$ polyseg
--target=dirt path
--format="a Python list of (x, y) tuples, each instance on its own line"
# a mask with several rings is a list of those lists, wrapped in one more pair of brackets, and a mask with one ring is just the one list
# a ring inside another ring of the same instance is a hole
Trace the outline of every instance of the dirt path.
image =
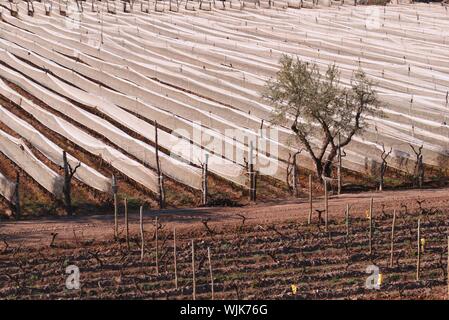
[[(204, 228), (201, 219), (210, 219), (208, 226), (217, 227), (228, 224), (241, 223), (243, 215), (246, 219), (246, 223), (273, 223), (296, 219), (306, 220), (309, 212), (309, 204), (305, 198), (295, 202), (262, 204), (236, 208), (202, 208), (171, 210), (146, 210), (144, 214), (144, 222), (148, 231), (152, 228), (154, 218), (157, 214), (164, 225), (169, 228), (176, 227), (179, 231), (195, 228)], [(80, 238), (87, 239), (104, 239), (113, 235), (113, 226), (114, 220), (112, 215), (87, 215), (75, 217), (47, 218), (16, 222), (12, 221), (0, 221), (0, 240), (5, 240), (9, 243), (18, 243), (22, 246), (40, 246), (51, 243), (52, 233), (57, 233), (57, 240), (72, 241)], [(332, 197), (329, 202), (329, 215), (331, 219), (343, 217), (346, 206), (349, 203), (352, 216), (363, 216), (369, 205), (370, 198), (374, 197), (375, 207), (375, 213), (381, 212), (383, 206), (385, 211), (400, 210), (405, 213), (405, 207), (400, 207), (404, 203), (409, 211), (418, 208), (418, 200), (425, 200), (421, 207), (426, 208), (449, 208), (449, 189), (440, 189), (436, 190), (421, 190), (389, 191), (381, 193), (368, 193), (350, 194)], [(138, 212), (130, 212), (130, 233), (138, 233)], [(324, 205), (322, 198), (314, 199), (313, 209), (323, 209)], [(120, 232), (123, 232), (123, 211), (120, 211)], [(317, 219), (314, 211), (313, 220)]]

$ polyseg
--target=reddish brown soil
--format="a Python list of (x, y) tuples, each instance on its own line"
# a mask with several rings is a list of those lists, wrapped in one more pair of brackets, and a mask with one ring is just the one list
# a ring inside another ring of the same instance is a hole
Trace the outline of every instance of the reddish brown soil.
[[(311, 226), (307, 225), (308, 203), (277, 204), (236, 208), (209, 208), (145, 212), (145, 259), (140, 263), (140, 242), (136, 212), (131, 213), (130, 226), (130, 250), (124, 241), (123, 212), (120, 216), (120, 242), (112, 241), (113, 221), (111, 216), (87, 216), (67, 218), (40, 219), (15, 222), (1, 222), (0, 231), (3, 242), (0, 253), (0, 298), (115, 298), (184, 299), (191, 298), (192, 293), (190, 240), (194, 239), (196, 248), (197, 299), (210, 299), (209, 268), (206, 255), (207, 247), (211, 247), (216, 298), (335, 299), (347, 298), (362, 299), (435, 299), (446, 298), (447, 236), (449, 205), (449, 189), (436, 190), (388, 192), (371, 194), (366, 193), (336, 197), (330, 200), (329, 232), (325, 231), (323, 225), (319, 226), (315, 214)], [(376, 264), (385, 278), (380, 290), (365, 290), (366, 266)], [(65, 290), (65, 267), (71, 264), (77, 265), (81, 271), (81, 290)], [(422, 254), (420, 280), (416, 282), (417, 221), (421, 217), (421, 237), (426, 239), (425, 249)], [(373, 226), (373, 255), (368, 255), (368, 220), (365, 215), (371, 196), (375, 199)], [(174, 288), (173, 243), (172, 231), (175, 226), (177, 231), (178, 270), (179, 288)], [(397, 212), (393, 266), (389, 267), (392, 213), (395, 208)], [(159, 275), (156, 275), (154, 215), (159, 217), (161, 223), (158, 246)], [(351, 206), (350, 232), (347, 238), (343, 211), (347, 203)], [(299, 288), (294, 296), (290, 287), (293, 283)], [(315, 208), (323, 207), (322, 200), (316, 201)], [(53, 233), (57, 233), (54, 243), (50, 246)], [(420, 207), (419, 199), (427, 200)]]

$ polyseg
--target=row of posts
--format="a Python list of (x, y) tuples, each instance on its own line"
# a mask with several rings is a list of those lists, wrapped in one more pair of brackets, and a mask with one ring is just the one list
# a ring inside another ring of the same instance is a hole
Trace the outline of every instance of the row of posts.
[[(78, 167), (72, 168), (67, 160), (67, 153), (63, 150), (63, 158), (64, 180), (63, 193), (64, 207), (69, 216), (74, 212), (71, 204), (71, 181)], [(257, 172), (254, 166), (254, 147), (251, 141), (249, 150), (248, 173), (248, 179), (249, 201), (255, 202), (257, 198)], [(158, 202), (161, 209), (165, 208), (165, 200), (164, 179), (161, 168), (159, 158), (158, 129), (158, 125), (155, 121), (155, 145), (156, 167), (158, 178), (158, 187), (159, 191)], [(202, 168), (202, 192), (201, 201), (202, 205), (208, 205), (208, 167), (209, 155), (205, 154), (205, 162), (201, 164)], [(21, 213), (20, 198), (19, 192), (20, 180), (19, 173), (17, 173), (14, 199), (12, 204), (12, 208), (17, 218), (19, 218)], [(117, 216), (118, 198), (118, 186), (116, 177), (112, 175), (112, 188), (114, 207), (114, 215)], [(296, 159), (296, 154), (293, 161), (293, 188), (295, 196), (299, 196), (299, 186), (297, 182), (298, 174)], [(341, 188), (341, 181), (340, 177), (341, 163), (341, 154), (339, 151), (339, 160), (338, 189), (340, 194)], [(310, 192), (310, 201), (312, 201), (312, 195), (311, 182), (312, 178), (310, 174), (309, 178)], [(327, 182), (325, 179), (325, 194), (327, 194)], [(311, 208), (312, 211), (312, 203)]]
[[(253, 161), (254, 153), (252, 141), (250, 145), (249, 158), (248, 172), (249, 186), (249, 199), (252, 203), (256, 201), (257, 179), (257, 172), (254, 168), (254, 163)], [(165, 206), (165, 195), (162, 172), (160, 167), (159, 156), (158, 136), (157, 131), (157, 123), (155, 123), (156, 133), (155, 139), (156, 147), (156, 165), (158, 178), (159, 198), (159, 206), (162, 210)], [(202, 181), (201, 204), (205, 206), (209, 201), (208, 176), (208, 168), (209, 156), (210, 155), (206, 154), (204, 163), (201, 164), (202, 172)], [(112, 175), (112, 188), (114, 204), (114, 214), (117, 218), (117, 211), (118, 203), (117, 196), (118, 190), (116, 177)]]
[[(205, 1), (201, 0), (199, 3), (199, 9), (204, 10), (210, 11), (213, 4), (215, 7), (215, 1)], [(124, 0), (123, 3), (123, 13), (130, 13), (133, 9), (134, 1), (130, 0)], [(179, 1), (175, 0), (169, 0), (169, 11), (179, 12)], [(10, 12), (13, 17), (18, 17), (18, 9), (17, 4), (10, 0)], [(35, 12), (33, 2), (32, 0), (26, 0), (27, 4), (27, 14), (32, 17)], [(68, 12), (67, 2), (63, 5), (59, 0), (59, 14), (62, 16), (67, 16)], [(106, 1), (107, 8), (107, 12), (111, 14), (115, 14), (116, 10), (115, 1), (112, 1), (112, 5), (110, 7), (109, 1)], [(50, 16), (52, 9), (52, 2), (44, 2), (45, 15)], [(84, 12), (84, 8), (83, 4), (84, 0), (76, 0), (77, 7), (79, 12)], [(164, 0), (156, 0), (154, 10), (157, 12), (161, 12), (165, 11), (164, 7), (161, 11), (158, 7), (158, 3), (162, 3), (164, 5)], [(144, 12), (149, 13), (149, 1), (147, 7), (144, 11), (144, 1), (141, 4), (141, 11)], [(97, 12), (94, 5), (94, 0), (92, 0), (91, 7), (92, 12)], [(188, 8), (188, 2), (196, 2), (192, 0), (187, 0), (186, 2), (185, 9), (193, 10)], [(225, 1), (218, 1), (222, 3), (222, 8), (225, 9)], [(272, 2), (273, 1), (269, 0), (269, 7), (272, 8)], [(260, 6), (260, 1), (257, 0), (254, 2)], [(203, 5), (204, 2), (209, 5), (205, 8)], [(175, 3), (175, 6), (172, 5), (172, 2)], [(244, 7), (244, 3), (240, 5)], [(1, 12), (0, 15), (1, 18)]]
[[(80, 165), (80, 163), (73, 169), (68, 162), (66, 151), (63, 151), (63, 166), (64, 174), (63, 197), (64, 207), (68, 215), (73, 215), (73, 210), (71, 198), (71, 181)], [(158, 179), (158, 188), (159, 193), (158, 198), (159, 206), (161, 209), (165, 208), (165, 200), (164, 179), (160, 165), (159, 154), (158, 131), (158, 125), (155, 121), (155, 146), (156, 168)], [(251, 141), (250, 150), (250, 159), (248, 168), (249, 184), (249, 197), (250, 201), (256, 201), (256, 197), (257, 173), (254, 168), (253, 155), (253, 145)], [(208, 201), (208, 167), (209, 155), (205, 154), (205, 163), (202, 163), (202, 194), (201, 201), (202, 205), (207, 205)], [(18, 171), (16, 177), (15, 191), (11, 207), (16, 218), (20, 218), (21, 212), (19, 188), (20, 186), (20, 177)], [(117, 217), (118, 197), (118, 186), (116, 178), (114, 174), (112, 177), (112, 188), (114, 207), (114, 216)]]
[[(140, 249), (140, 262), (143, 262), (145, 257), (145, 238), (143, 214), (143, 206), (141, 206), (139, 216)], [(191, 241), (191, 251), (192, 283), (192, 296), (193, 300), (196, 300), (196, 279), (195, 244), (193, 239)], [(160, 225), (157, 215), (155, 218), (155, 266), (156, 276), (160, 276), (159, 267), (159, 231)], [(173, 237), (174, 281), (175, 289), (178, 290), (177, 251), (177, 241), (176, 228), (173, 228)], [(125, 210), (124, 214), (125, 220), (125, 239), (128, 250), (130, 250), (129, 220), (127, 200), (125, 197), (124, 202)], [(212, 300), (214, 300), (214, 280), (210, 247), (207, 247), (207, 256), (209, 267), (211, 294)], [(114, 239), (119, 241), (118, 222), (116, 218), (114, 229)]]
[[(421, 256), (424, 251), (425, 239), (421, 238), (421, 219), (418, 219), (417, 234), (417, 248), (416, 271), (416, 281), (420, 281), (421, 265)], [(373, 236), (374, 204), (373, 198), (371, 198), (367, 218), (369, 222), (368, 228), (369, 232), (368, 244), (369, 256), (373, 256)], [(192, 289), (192, 298), (196, 301), (196, 274), (195, 251), (195, 244), (193, 238), (191, 241), (191, 249)], [(396, 211), (394, 209), (391, 230), (389, 268), (393, 268), (394, 255)], [(159, 269), (159, 252), (158, 235), (159, 225), (158, 218), (156, 215), (155, 220), (155, 260), (156, 276), (160, 276)], [(141, 249), (140, 261), (144, 262), (145, 247), (145, 243), (143, 217), (143, 207), (140, 207), (139, 223), (140, 227)], [(175, 288), (178, 289), (177, 255), (176, 234), (176, 228), (173, 228), (173, 235), (174, 279)], [(207, 256), (209, 268), (211, 295), (213, 301), (214, 299), (214, 278), (213, 274), (210, 247), (207, 247)], [(126, 241), (128, 249), (130, 249), (129, 236), (129, 227), (128, 218), (127, 201), (125, 198), (125, 221)], [(346, 233), (346, 237), (349, 237), (349, 205), (347, 205), (345, 215)], [(118, 229), (116, 223), (115, 230), (115, 239), (118, 240)], [(449, 278), (447, 278), (447, 292), (449, 296)], [(449, 272), (449, 255), (447, 269)], [(448, 253), (449, 251), (449, 235), (448, 237)]]
[[(63, 168), (64, 172), (63, 195), (63, 200), (64, 208), (68, 216), (73, 214), (73, 210), (71, 198), (71, 181), (76, 171), (80, 167), (80, 163), (75, 167), (71, 167), (67, 159), (67, 155), (66, 151), (63, 151)], [(20, 175), (17, 171), (13, 199), (11, 204), (11, 208), (14, 213), (15, 218), (19, 219), (21, 215), (20, 194)], [(113, 176), (113, 185), (115, 179)]]

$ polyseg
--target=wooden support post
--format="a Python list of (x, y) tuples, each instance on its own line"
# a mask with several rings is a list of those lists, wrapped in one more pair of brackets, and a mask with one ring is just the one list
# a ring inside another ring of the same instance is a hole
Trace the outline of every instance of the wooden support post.
[(341, 194), (342, 186), (341, 171), (342, 173), (342, 154), (340, 145), (341, 143), (341, 137), (339, 133), (338, 138), (338, 164), (337, 171), (338, 189), (338, 195), (340, 195)]
[(155, 143), (156, 153), (155, 151), (156, 158), (156, 162), (158, 178), (159, 196), (159, 206), (162, 210), (165, 206), (165, 194), (164, 189), (163, 178), (160, 166), (159, 155), (158, 133), (158, 124), (156, 120), (155, 122)]
[(45, 12), (46, 16), (50, 16), (52, 7), (52, 4), (44, 3)]
[(297, 153), (295, 153), (293, 157), (294, 157), (293, 160), (293, 181), (292, 185), (295, 197), (299, 197), (298, 177), (297, 158)]
[(254, 155), (253, 143), (251, 140), (250, 145), (250, 177), (251, 175), (250, 184), (250, 200), (255, 202), (254, 197), (254, 158), (253, 159)]
[(83, 1), (76, 1), (78, 11), (81, 12), (83, 12)]
[(205, 156), (205, 161), (202, 167), (202, 203), (203, 205), (207, 205), (208, 201), (208, 160), (209, 156), (207, 153)]
[(253, 143), (251, 140), (250, 144), (249, 157), (249, 164), (248, 162), (249, 170), (249, 200), (252, 202), (256, 201), (256, 179), (254, 169), (254, 161), (253, 156), (254, 150)]
[(207, 248), (208, 258), (209, 266), (211, 286), (211, 292), (212, 300), (214, 300), (214, 281), (212, 267), (211, 260), (211, 256), (210, 249), (209, 247)]
[(113, 174), (112, 179), (112, 187), (114, 206), (114, 239), (117, 240), (118, 238), (118, 199), (117, 194), (118, 190), (117, 183), (115, 176)]
[(419, 189), (421, 189), (423, 185), (424, 179), (424, 170), (423, 155), (421, 155), (419, 156), (418, 167), (418, 185)]
[(194, 245), (194, 241), (192, 238), (191, 242), (192, 258), (192, 296), (193, 300), (196, 300), (196, 285), (195, 268), (195, 252)]
[(309, 212), (308, 223), (310, 226), (312, 217), (313, 209), (313, 198), (312, 181), (312, 176), (313, 175), (309, 174)]
[(28, 16), (34, 16), (34, 6), (32, 2), (33, 1), (27, 1), (27, 12)]
[(144, 235), (143, 218), (143, 206), (141, 206), (140, 209), (140, 226), (141, 244), (141, 262), (143, 261), (144, 255)]
[(419, 281), (420, 277), (420, 266), (421, 252), (420, 233), (420, 219), (418, 219), (417, 238), (417, 258), (416, 277), (416, 281)]
[[(449, 91), (447, 91), (446, 96), (446, 107), (448, 107), (449, 103)], [(446, 8), (447, 10), (447, 7)]]
[(164, 178), (162, 174), (158, 176), (159, 192), (159, 207), (160, 209), (164, 209), (165, 207), (165, 195), (164, 182)]
[(369, 255), (372, 255), (372, 229), (373, 211), (373, 199), (372, 197), (370, 201), (369, 218)]
[(177, 262), (176, 245), (176, 228), (174, 228), (173, 231), (173, 245), (174, 263), (174, 274), (175, 288), (178, 289), (178, 285), (177, 268)]
[(63, 151), (63, 156), (64, 176), (64, 184), (63, 188), (64, 198), (64, 204), (67, 215), (72, 215), (73, 211), (72, 212), (71, 197), (71, 183), (70, 166), (67, 159), (67, 155), (66, 151)]
[(126, 241), (128, 250), (130, 249), (129, 236), (129, 227), (128, 210), (128, 205), (127, 198), (125, 198), (124, 201), (125, 219), (125, 223)]
[(16, 180), (14, 196), (14, 214), (16, 219), (20, 219), (21, 214), (20, 199), (20, 190), (19, 192), (20, 184), (20, 175), (18, 171), (16, 174)]
[(253, 171), (253, 188), (252, 186), (253, 192), (253, 201), (256, 202), (257, 198), (257, 177), (258, 179), (257, 171)]
[(328, 184), (327, 179), (324, 179), (324, 183), (325, 201), (325, 230), (328, 231), (328, 219), (329, 215), (328, 204)]
[(392, 226), (391, 233), (391, 237), (390, 254), (390, 267), (393, 267), (393, 263), (394, 249), (394, 236), (395, 228), (396, 214), (396, 210), (394, 210), (393, 215)]
[(156, 264), (156, 276), (159, 276), (159, 272), (158, 249), (158, 218), (156, 215), (155, 222), (156, 227), (155, 234), (155, 244)]
[(349, 211), (350, 209), (349, 204), (347, 204), (346, 209), (346, 237), (350, 236), (349, 235), (349, 215), (350, 215)]

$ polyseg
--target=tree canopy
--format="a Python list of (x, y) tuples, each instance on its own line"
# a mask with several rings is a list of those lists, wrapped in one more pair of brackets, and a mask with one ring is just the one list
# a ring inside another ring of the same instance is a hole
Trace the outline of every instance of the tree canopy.
[(361, 69), (354, 73), (349, 86), (343, 86), (340, 82), (340, 70), (334, 65), (329, 65), (326, 72), (322, 74), (317, 64), (304, 62), (289, 56), (283, 56), (280, 61), (281, 67), (275, 78), (268, 81), (262, 96), (273, 106), (272, 123), (289, 126), (300, 144), (306, 149), (315, 165), (318, 177), (330, 177), (334, 160), (337, 155), (338, 149), (347, 146), (355, 135), (361, 133), (366, 127), (366, 118), (370, 115), (382, 115), (379, 109), (379, 102), (371, 81)]

